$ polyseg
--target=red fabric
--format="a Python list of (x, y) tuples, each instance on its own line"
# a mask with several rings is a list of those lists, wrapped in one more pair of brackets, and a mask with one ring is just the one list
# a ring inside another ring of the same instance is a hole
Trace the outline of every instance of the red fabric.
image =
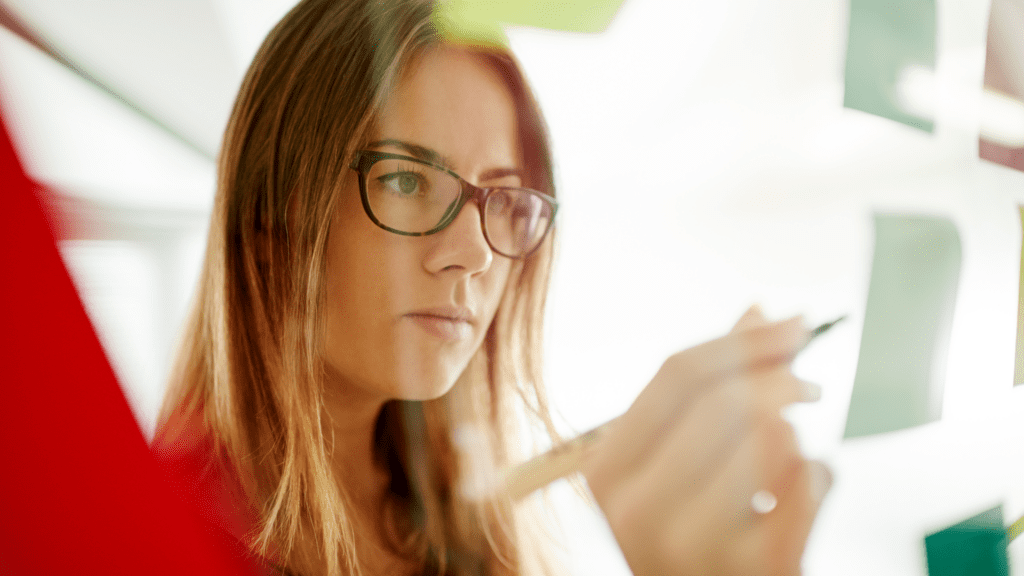
[(0, 561), (0, 574), (187, 574), (191, 575), (259, 573), (236, 541), (201, 517), (174, 495), (143, 438), (64, 267), (33, 186), (20, 165), (5, 127), (0, 119), (0, 287)]
[(203, 520), (237, 541), (242, 541), (253, 535), (258, 523), (258, 514), (247, 502), (242, 489), (226, 459), (215, 452), (212, 440), (202, 424), (200, 416), (194, 415), (190, 418), (183, 418), (180, 414), (171, 418), (157, 433), (152, 448), (160, 468), (175, 493), (183, 500), (191, 503)]

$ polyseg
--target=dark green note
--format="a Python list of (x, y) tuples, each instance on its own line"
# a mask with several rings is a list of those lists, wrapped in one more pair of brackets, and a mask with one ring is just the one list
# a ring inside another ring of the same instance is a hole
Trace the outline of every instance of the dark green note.
[(1009, 570), (1006, 550), (1007, 539), (1003, 523), (1002, 507), (998, 506), (959, 523), (927, 536), (925, 542), (928, 572), (928, 576), (1008, 576)]

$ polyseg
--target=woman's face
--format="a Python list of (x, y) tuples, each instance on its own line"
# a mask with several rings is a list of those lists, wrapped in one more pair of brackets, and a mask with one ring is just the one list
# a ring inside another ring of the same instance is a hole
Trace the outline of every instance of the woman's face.
[[(448, 391), (478, 349), (493, 318), (509, 276), (512, 261), (492, 252), (483, 235), (478, 204), (469, 201), (451, 224), (439, 233), (421, 237), (401, 236), (378, 227), (369, 219), (361, 205), (357, 172), (349, 171), (331, 227), (327, 251), (325, 356), (336, 385), (348, 388), (340, 392), (368, 394), (375, 399), (430, 399)], [(418, 58), (405, 74), (382, 111), (370, 149), (427, 159), (442, 164), (477, 186), (522, 186), (514, 104), (503, 81), (474, 55), (451, 48), (441, 48)]]

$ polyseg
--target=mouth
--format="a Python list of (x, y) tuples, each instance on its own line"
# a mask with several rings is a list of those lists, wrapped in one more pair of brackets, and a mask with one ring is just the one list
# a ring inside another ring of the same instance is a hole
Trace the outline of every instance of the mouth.
[(473, 333), (473, 328), (475, 319), (471, 311), (465, 308), (453, 307), (436, 308), (419, 310), (405, 314), (403, 317), (411, 320), (424, 331), (433, 336), (449, 342), (454, 342), (470, 338)]

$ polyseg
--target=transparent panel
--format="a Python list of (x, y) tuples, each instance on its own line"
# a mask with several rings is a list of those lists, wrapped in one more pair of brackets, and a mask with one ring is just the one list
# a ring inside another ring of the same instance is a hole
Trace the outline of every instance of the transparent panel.
[(500, 189), (492, 191), (488, 199), (486, 210), (486, 221), (489, 238), (498, 251), (510, 256), (522, 255), (533, 249), (542, 239), (551, 219), (551, 207), (539, 197), (528, 191), (519, 189)]

